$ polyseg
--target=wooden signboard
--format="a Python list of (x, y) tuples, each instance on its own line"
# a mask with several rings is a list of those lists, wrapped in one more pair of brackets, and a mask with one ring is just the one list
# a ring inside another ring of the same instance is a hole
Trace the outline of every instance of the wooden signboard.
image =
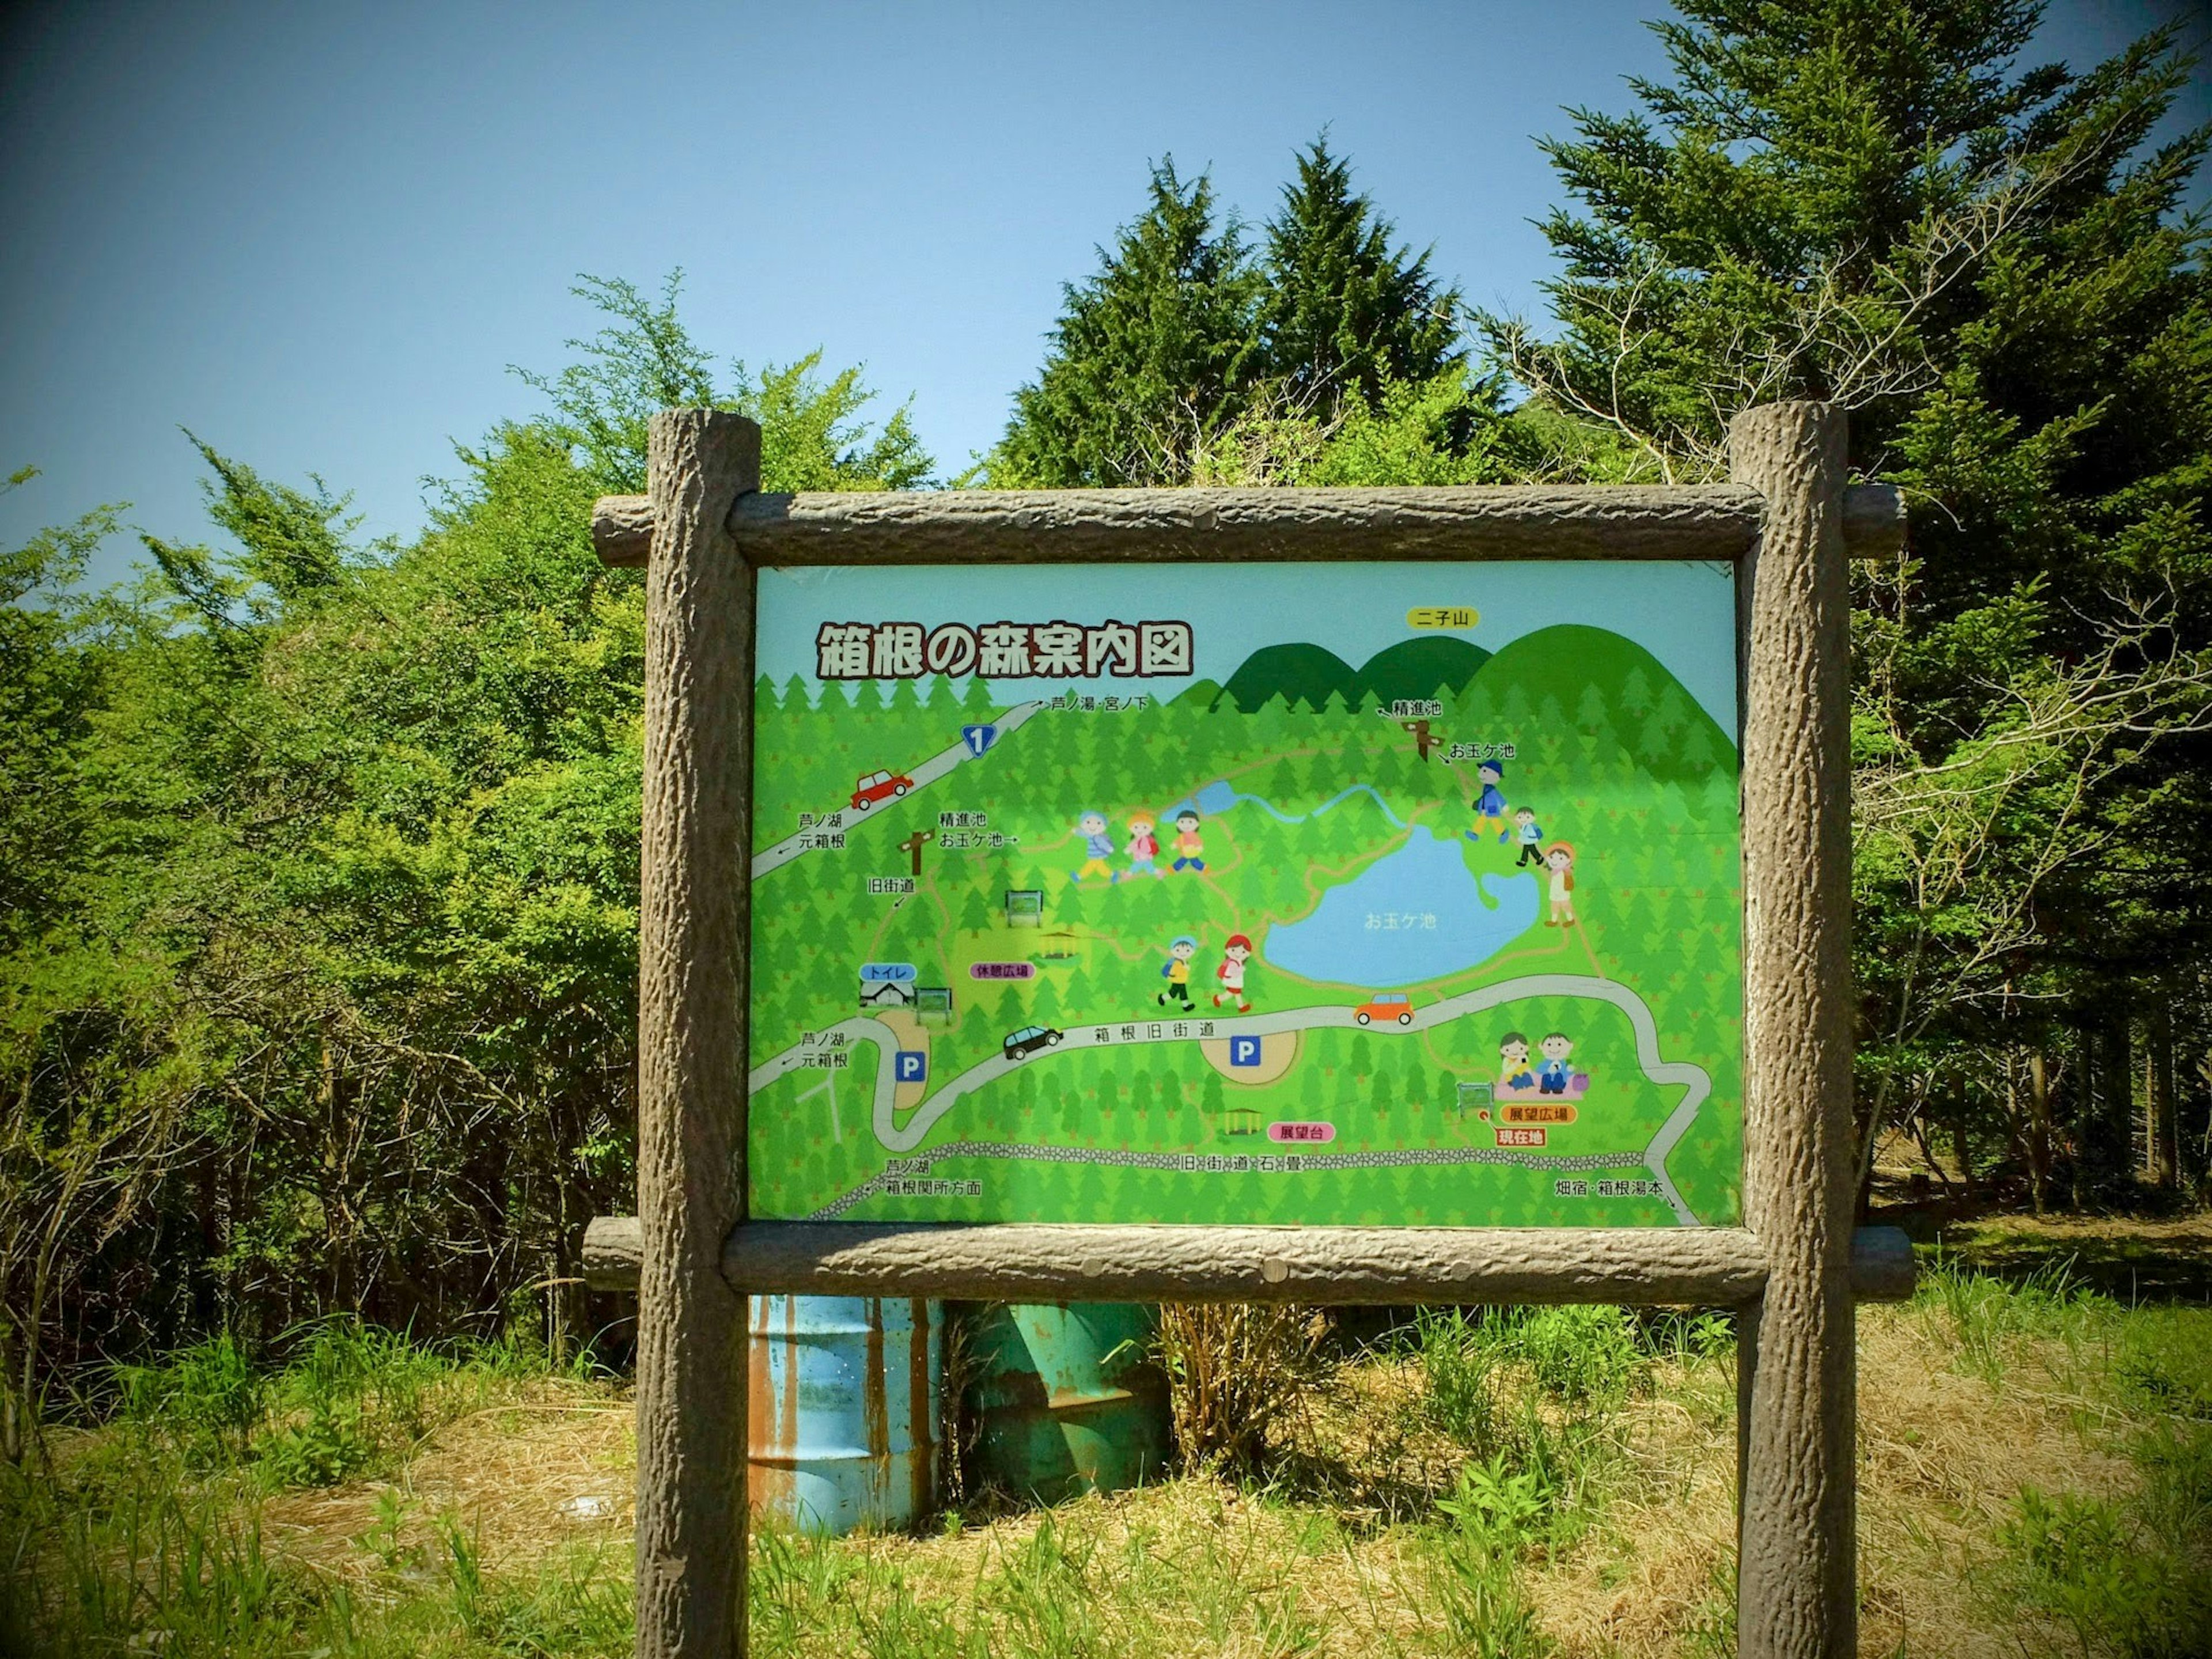
[(738, 416), (674, 410), (652, 426), (649, 496), (601, 501), (593, 528), (604, 557), (648, 568), (638, 1218), (594, 1223), (586, 1252), (599, 1281), (639, 1286), (638, 1652), (658, 1659), (744, 1650), (745, 1295), (773, 1292), (1066, 1300), (1699, 1303), (1741, 1310), (1741, 1652), (1840, 1656), (1855, 1643), (1853, 1306), (1910, 1290), (1910, 1248), (1850, 1226), (1847, 556), (1894, 550), (1904, 525), (1893, 491), (1847, 488), (1841, 414), (1796, 403), (1749, 410), (1733, 427), (1734, 483), (1698, 488), (1150, 490), (769, 496), (758, 491), (758, 428)]

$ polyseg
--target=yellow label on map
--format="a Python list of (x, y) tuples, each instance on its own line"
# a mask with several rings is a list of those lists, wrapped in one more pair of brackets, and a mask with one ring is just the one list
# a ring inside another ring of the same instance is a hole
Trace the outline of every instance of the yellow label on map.
[(1418, 629), (1461, 630), (1474, 628), (1480, 621), (1479, 612), (1472, 606), (1418, 606), (1409, 611), (1407, 615), (1407, 626)]

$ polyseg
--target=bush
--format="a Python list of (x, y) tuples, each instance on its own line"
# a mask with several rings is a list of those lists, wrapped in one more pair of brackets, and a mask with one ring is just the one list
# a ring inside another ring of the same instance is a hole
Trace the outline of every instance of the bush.
[(1268, 1460), (1270, 1431), (1304, 1414), (1322, 1371), (1318, 1348), (1327, 1328), (1324, 1316), (1312, 1310), (1273, 1304), (1169, 1304), (1162, 1307), (1155, 1349), (1169, 1379), (1172, 1419), (1178, 1449), (1188, 1467), (1218, 1462), (1241, 1473), (1257, 1472)]
[(2066, 1492), (2051, 1498), (2032, 1488), (2022, 1491), (1998, 1534), (2005, 1555), (1991, 1599), (2012, 1618), (2024, 1613), (2069, 1632), (2081, 1653), (2123, 1659), (2203, 1659), (2212, 1653), (2212, 1590), (2198, 1566), (2148, 1532), (2135, 1527), (2112, 1503)]

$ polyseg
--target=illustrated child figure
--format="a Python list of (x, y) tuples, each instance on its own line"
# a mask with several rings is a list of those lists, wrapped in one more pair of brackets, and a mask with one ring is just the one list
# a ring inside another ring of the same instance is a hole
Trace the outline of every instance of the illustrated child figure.
[(1196, 949), (1196, 942), (1190, 935), (1182, 935), (1171, 941), (1168, 960), (1161, 969), (1162, 976), (1169, 981), (1168, 988), (1158, 994), (1157, 1001), (1163, 1006), (1172, 998), (1179, 1001), (1188, 1011), (1193, 1006), (1188, 985), (1191, 959)]
[(1545, 1058), (1537, 1071), (1539, 1091), (1540, 1094), (1565, 1096), (1572, 1072), (1566, 1060), (1573, 1045), (1564, 1034), (1555, 1031), (1542, 1038), (1540, 1048)]
[(1577, 921), (1572, 905), (1574, 848), (1563, 841), (1553, 842), (1544, 853), (1544, 864), (1548, 872), (1547, 890), (1549, 914), (1545, 923), (1546, 927), (1575, 925)]
[(1529, 1044), (1525, 1036), (1516, 1030), (1506, 1033), (1500, 1043), (1501, 1067), (1499, 1086), (1504, 1089), (1526, 1088), (1535, 1081), (1528, 1065)]
[(1159, 852), (1154, 823), (1149, 815), (1139, 814), (1129, 822), (1131, 838), (1127, 850), (1131, 862), (1127, 872), (1133, 878), (1145, 872), (1164, 879), (1164, 873), (1158, 869), (1155, 862)]
[(1245, 994), (1246, 964), (1252, 951), (1251, 942), (1246, 935), (1238, 933), (1231, 935), (1224, 946), (1223, 958), (1217, 973), (1224, 988), (1213, 996), (1213, 1006), (1218, 1008), (1225, 996), (1235, 1001), (1240, 1012), (1251, 1012), (1251, 1005)]
[(1540, 848), (1543, 835), (1532, 808), (1523, 805), (1515, 810), (1516, 835), (1520, 848), (1516, 869), (1533, 865), (1540, 869), (1545, 866)]
[(1113, 850), (1106, 817), (1101, 813), (1094, 811), (1083, 813), (1079, 822), (1078, 831), (1085, 839), (1088, 858), (1073, 878), (1079, 883), (1086, 876), (1095, 873), (1106, 876), (1110, 883), (1118, 878), (1109, 861)]
[(1176, 855), (1172, 866), (1174, 871), (1180, 872), (1188, 867), (1199, 872), (1204, 872), (1203, 843), (1199, 832), (1200, 816), (1194, 809), (1186, 808), (1177, 813), (1176, 822), (1177, 833), (1175, 842)]
[(1508, 805), (1499, 787), (1504, 773), (1503, 762), (1486, 759), (1478, 766), (1478, 777), (1482, 787), (1474, 807), (1476, 825), (1466, 833), (1469, 838), (1480, 841), (1489, 828), (1495, 827), (1499, 842), (1504, 843), (1509, 838), (1504, 819)]

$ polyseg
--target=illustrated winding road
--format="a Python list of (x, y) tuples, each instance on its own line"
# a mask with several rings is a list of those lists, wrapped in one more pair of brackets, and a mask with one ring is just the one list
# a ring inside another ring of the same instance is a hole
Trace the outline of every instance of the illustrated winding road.
[[(911, 781), (905, 800), (961, 765), (981, 757), (962, 739), (904, 773)], [(769, 872), (820, 848), (809, 844), (821, 831), (811, 829), (793, 835), (753, 855), (751, 876), (757, 881)], [(1017, 704), (994, 717), (990, 722), (1000, 740), (1047, 706), (1042, 700)], [(848, 822), (860, 822), (866, 815), (850, 806), (849, 797), (820, 816), (840, 812), (850, 815)], [(880, 803), (868, 811), (887, 810), (889, 803)]]
[[(1386, 1036), (1395, 1030), (1410, 1035), (1522, 998), (1549, 996), (1603, 1001), (1620, 1010), (1632, 1023), (1640, 1069), (1655, 1085), (1682, 1085), (1686, 1092), (1641, 1153), (1549, 1155), (1473, 1148), (1401, 1153), (1304, 1154), (1306, 1168), (1327, 1168), (1352, 1159), (1358, 1164), (1462, 1162), (1510, 1163), (1540, 1168), (1617, 1168), (1626, 1163), (1640, 1164), (1654, 1178), (1681, 1225), (1699, 1225), (1666, 1169), (1667, 1159), (1711, 1092), (1711, 1078), (1699, 1066), (1662, 1059), (1655, 1019), (1642, 999), (1625, 985), (1596, 976), (1539, 973), (1481, 987), (1418, 1009), (1408, 1026), (1369, 1028)], [(842, 1034), (847, 1042), (872, 1042), (878, 1053), (872, 1121), (876, 1138), (890, 1153), (911, 1153), (958, 1101), (1018, 1068), (1054, 1054), (1094, 1047), (1225, 1040), (1232, 1036), (1358, 1026), (1352, 1006), (1322, 1006), (1226, 1018), (1147, 1019), (1136, 1023), (1137, 1036), (1124, 1039), (1118, 1033), (1128, 1021), (1067, 1030), (1058, 1044), (1023, 1060), (995, 1054), (943, 1084), (917, 1105), (902, 1126), (895, 1112), (896, 1033), (872, 1016), (855, 1016), (772, 1058), (749, 1073), (749, 1092), (757, 1094), (818, 1050), (823, 1036)], [(1031, 1152), (963, 1142), (959, 1149), (972, 1156), (1028, 1156)], [(822, 1219), (859, 1195), (850, 1194)], [(936, 1155), (955, 1156), (951, 1146)]]

